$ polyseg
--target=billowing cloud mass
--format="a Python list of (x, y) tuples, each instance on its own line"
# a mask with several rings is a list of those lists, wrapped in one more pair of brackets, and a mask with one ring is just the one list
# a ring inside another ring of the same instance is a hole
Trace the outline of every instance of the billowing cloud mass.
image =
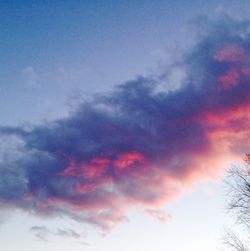
[(2, 142), (0, 146), (0, 207), (16, 207), (42, 216), (66, 215), (76, 220), (108, 228), (112, 227), (114, 223), (124, 220), (127, 208), (136, 207), (143, 208), (153, 216), (164, 219), (157, 209), (183, 192), (199, 180), (216, 177), (225, 166), (249, 151), (250, 113), (250, 23), (224, 17), (211, 23), (200, 32), (199, 38), (190, 51), (184, 55), (180, 66), (185, 70), (185, 77), (180, 88), (172, 90), (162, 88), (162, 78), (141, 77), (118, 86), (112, 93), (93, 97), (92, 101), (82, 103), (68, 117), (45, 124), (28, 128), (22, 127), (0, 127)]

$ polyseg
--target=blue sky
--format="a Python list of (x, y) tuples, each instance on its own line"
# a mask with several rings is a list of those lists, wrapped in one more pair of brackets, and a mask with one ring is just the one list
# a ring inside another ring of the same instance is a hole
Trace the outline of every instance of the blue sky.
[[(44, 1), (40, 3), (36, 1), (0, 1), (0, 49), (1, 53), (0, 68), (1, 77), (0, 90), (0, 126), (15, 127), (24, 132), (26, 128), (34, 128), (30, 138), (20, 139), (25, 143), (15, 142), (19, 135), (4, 135), (0, 148), (0, 168), (14, 163), (1, 157), (6, 152), (8, 156), (16, 160), (15, 165), (29, 160), (25, 157), (44, 148), (50, 154), (56, 140), (51, 136), (49, 121), (68, 118), (76, 121), (72, 114), (82, 114), (81, 103), (90, 101), (95, 93), (103, 94), (111, 92), (116, 85), (124, 83), (124, 89), (129, 87), (127, 81), (134, 80), (136, 84), (146, 85), (148, 81), (160, 80), (171, 89), (177, 89), (187, 74), (182, 68), (194, 70), (197, 62), (206, 65), (201, 59), (194, 59), (189, 66), (183, 52), (190, 51), (191, 56), (195, 55), (192, 49), (197, 39), (194, 33), (205, 14), (213, 21), (226, 13), (236, 20), (249, 18), (250, 2), (246, 0), (212, 1), (146, 1), (111, 1)], [(100, 228), (102, 221), (94, 226), (87, 221), (76, 221), (70, 218), (70, 211), (61, 215), (56, 207), (55, 214), (48, 214), (37, 208), (6, 200), (4, 196), (4, 182), (0, 179), (1, 216), (0, 233), (1, 245), (7, 251), (30, 250), (83, 250), (96, 251), (101, 249), (125, 251), (129, 250), (140, 251), (166, 250), (177, 251), (219, 250), (224, 225), (231, 224), (230, 219), (225, 212), (225, 189), (222, 179), (222, 171), (211, 168), (211, 172), (206, 176), (199, 170), (207, 169), (206, 165), (196, 168), (197, 172), (185, 178), (186, 173), (178, 166), (179, 180), (186, 185), (176, 194), (169, 188), (179, 182), (175, 176), (168, 177), (170, 184), (166, 188), (173, 197), (165, 196), (164, 202), (157, 209), (164, 211), (169, 219), (162, 224), (147, 213), (148, 205), (153, 205), (156, 211), (156, 201), (147, 201), (147, 208), (141, 205), (149, 190), (139, 194), (139, 204), (134, 203), (134, 196), (126, 192), (126, 198), (132, 206), (124, 213), (130, 221), (115, 223), (113, 228), (107, 232)], [(237, 138), (232, 152), (228, 153), (220, 149), (224, 159), (220, 159), (214, 152), (214, 148), (204, 152), (214, 157), (214, 162), (209, 159), (209, 165), (221, 163), (221, 170), (246, 151), (248, 147)], [(116, 165), (123, 169), (124, 163), (137, 163), (139, 167), (144, 166), (141, 153), (136, 152), (137, 146), (130, 152), (118, 152), (114, 159), (105, 159), (111, 165)], [(218, 52), (216, 61), (229, 60), (229, 56), (241, 57), (229, 44), (230, 53), (225, 55), (223, 50)], [(235, 83), (227, 82), (229, 75), (223, 75), (215, 69), (216, 75), (222, 82), (220, 89), (231, 88)], [(60, 175), (73, 175), (79, 163), (70, 158), (69, 164)], [(178, 142), (179, 136), (175, 135), (174, 140), (169, 136), (173, 156), (182, 145)], [(104, 161), (103, 155), (97, 155), (88, 162), (101, 169), (100, 161)], [(197, 166), (205, 156), (196, 159), (193, 152), (185, 153), (185, 157), (196, 160), (192, 164)], [(123, 110), (123, 91), (111, 95), (114, 99), (118, 94), (121, 100), (114, 101)], [(23, 200), (35, 196), (34, 203), (41, 203), (39, 195), (27, 193)], [(148, 155), (150, 160), (146, 167), (159, 164), (160, 160)], [(63, 135), (67, 133), (68, 127), (63, 128), (63, 123), (57, 121), (60, 126), (58, 130)], [(162, 163), (168, 165), (173, 158), (160, 156)], [(213, 134), (206, 135), (213, 144), (218, 131)], [(240, 49), (247, 47), (248, 41), (240, 43)], [(148, 153), (146, 148), (150, 142), (145, 142), (145, 149), (141, 146), (143, 153)], [(95, 123), (90, 115), (85, 123)], [(38, 125), (48, 125), (43, 133)], [(28, 151), (22, 144), (26, 144), (34, 148)], [(147, 188), (159, 192), (153, 184)], [(214, 35), (207, 34), (201, 43)], [(214, 39), (214, 50), (220, 50)], [(239, 61), (243, 64), (241, 71), (249, 63)], [(159, 120), (159, 127), (152, 127), (158, 129), (165, 120)], [(67, 148), (74, 153), (76, 146)], [(48, 146), (43, 137), (52, 143)], [(196, 70), (193, 77), (200, 77)], [(249, 78), (248, 72), (241, 78)], [(248, 133), (245, 128), (241, 128), (243, 133)], [(138, 76), (144, 76), (145, 83)], [(237, 70), (229, 68), (229, 73)], [(209, 118), (201, 118), (210, 123)], [(197, 150), (197, 145), (189, 147)], [(133, 181), (135, 186), (139, 186), (137, 181)], [(160, 148), (147, 148), (153, 151)], [(23, 155), (20, 163), (19, 154)], [(118, 201), (110, 199), (113, 204)], [(122, 136), (121, 142), (127, 138)], [(58, 148), (64, 152), (63, 146)], [(87, 132), (93, 132), (87, 127)], [(90, 108), (95, 107), (91, 102)], [(120, 144), (122, 149), (127, 147)], [(199, 133), (196, 140), (200, 140)], [(217, 63), (211, 60), (211, 64)], [(219, 35), (221, 41), (225, 42)]]
[[(48, 110), (53, 114), (63, 113), (61, 107), (65, 105), (65, 101), (73, 92), (90, 93), (100, 90), (104, 91), (114, 84), (118, 84), (132, 78), (137, 75), (145, 73), (155, 68), (160, 59), (165, 57), (160, 54), (167, 54), (178, 44), (184, 45), (183, 40), (183, 32), (188, 21), (203, 14), (216, 15), (216, 9), (223, 8), (237, 16), (248, 15), (248, 1), (197, 1), (188, 2), (184, 1), (135, 1), (131, 2), (123, 1), (99, 1), (53, 1), (53, 3), (46, 1), (40, 4), (33, 1), (16, 1), (12, 3), (2, 2), (0, 6), (1, 10), (1, 41), (0, 46), (2, 54), (1, 66), (2, 84), (2, 107), (9, 107), (2, 111), (2, 119), (5, 124), (25, 118), (25, 120), (41, 119)], [(29, 66), (38, 76), (43, 88), (28, 88), (22, 75), (22, 71)], [(56, 94), (57, 98), (53, 102), (53, 108), (46, 110), (46, 105), (38, 104), (46, 97), (48, 104)], [(9, 105), (15, 101), (23, 104), (21, 106)], [(36, 111), (32, 113), (31, 104), (36, 107)], [(79, 76), (72, 77), (75, 73)], [(15, 112), (20, 115), (14, 116)]]

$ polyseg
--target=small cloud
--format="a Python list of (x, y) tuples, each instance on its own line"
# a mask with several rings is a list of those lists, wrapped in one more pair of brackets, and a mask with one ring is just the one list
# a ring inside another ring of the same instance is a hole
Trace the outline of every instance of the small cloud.
[(37, 86), (38, 84), (39, 77), (38, 75), (33, 68), (34, 67), (29, 66), (25, 68), (24, 68), (21, 73), (23, 78), (25, 82), (28, 86)]
[(31, 226), (30, 231), (34, 233), (36, 238), (41, 241), (45, 241), (45, 242), (49, 241), (49, 237), (60, 237), (70, 239), (74, 239), (84, 243), (86, 243), (82, 241), (82, 238), (85, 238), (86, 236), (85, 234), (81, 233), (80, 233), (70, 228), (66, 229), (67, 228), (58, 228), (54, 231), (53, 231), (49, 229), (45, 226), (36, 226), (36, 225), (32, 227)]
[(224, 14), (225, 10), (225, 9), (222, 5), (218, 5), (215, 9), (215, 12), (220, 14)]
[(171, 219), (171, 215), (167, 214), (166, 212), (162, 210), (152, 209), (148, 209), (144, 211), (151, 216), (153, 218), (157, 220), (161, 223), (165, 223), (167, 220)]
[(151, 51), (150, 50), (150, 55), (153, 56), (154, 56), (161, 59), (164, 58), (164, 61), (168, 55), (165, 50), (161, 49), (155, 49)]
[(48, 237), (51, 233), (51, 231), (45, 226), (34, 226), (30, 228), (30, 231), (34, 233), (36, 238), (41, 241), (49, 242), (48, 241)]
[(83, 237), (85, 237), (85, 235), (81, 233), (74, 231), (76, 230), (70, 229), (63, 229), (57, 228), (56, 232), (53, 234), (61, 237), (70, 238), (79, 239)]

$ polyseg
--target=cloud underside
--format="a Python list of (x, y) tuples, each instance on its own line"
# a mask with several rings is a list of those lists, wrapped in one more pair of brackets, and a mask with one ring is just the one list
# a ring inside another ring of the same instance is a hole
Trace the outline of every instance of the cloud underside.
[(0, 207), (17, 207), (32, 213), (50, 216), (66, 215), (76, 220), (96, 225), (108, 229), (116, 223), (125, 219), (126, 211), (134, 206), (143, 208), (156, 218), (163, 219), (163, 215), (159, 214), (158, 208), (182, 193), (199, 180), (215, 178), (226, 165), (236, 160), (249, 150), (250, 116), (250, 22), (233, 20), (228, 17), (224, 17), (214, 22), (207, 24), (200, 33), (198, 40), (179, 63), (186, 73), (180, 88), (170, 91), (161, 87), (163, 81), (168, 81), (160, 76), (157, 78), (141, 77), (118, 86), (109, 94), (93, 96), (92, 101), (82, 103), (66, 118), (31, 128), (13, 127), (0, 127), (2, 142), (0, 146)]

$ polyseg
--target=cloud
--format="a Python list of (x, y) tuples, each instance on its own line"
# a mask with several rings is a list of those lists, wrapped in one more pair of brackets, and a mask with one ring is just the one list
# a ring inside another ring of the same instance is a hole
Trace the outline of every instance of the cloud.
[(51, 233), (49, 229), (45, 226), (34, 226), (30, 228), (30, 231), (34, 233), (36, 238), (41, 241), (49, 242), (48, 241), (48, 237), (50, 234)]
[(34, 67), (29, 66), (25, 68), (24, 68), (21, 73), (24, 80), (27, 85), (32, 86), (37, 86), (38, 84), (39, 77), (38, 75), (33, 68)]
[[(250, 24), (246, 21), (237, 21), (225, 16), (214, 22), (207, 22), (199, 32), (199, 38), (190, 50), (183, 55), (182, 68), (185, 68), (185, 77), (180, 78), (182, 85), (176, 89), (162, 89), (161, 78), (139, 77), (118, 86), (109, 94), (94, 96), (92, 100), (81, 104), (66, 118), (31, 128), (14, 127), (4, 127), (0, 129), (2, 137), (18, 138), (18, 144), (7, 149), (0, 163), (0, 204), (4, 207), (17, 207), (34, 214), (46, 216), (67, 216), (77, 221), (99, 226), (107, 230), (118, 222), (126, 221), (126, 211), (132, 207), (151, 208), (155, 210), (180, 195), (201, 180), (218, 178), (224, 166), (236, 160), (249, 150), (250, 119)], [(161, 211), (149, 211), (150, 216), (162, 219)], [(47, 232), (41, 228), (42, 233)]]
[[(53, 231), (48, 228), (45, 226), (39, 226), (35, 225), (30, 228), (30, 231), (34, 233), (36, 238), (41, 241), (49, 242), (50, 237), (59, 237), (78, 240), (80, 241), (83, 238), (87, 237), (85, 235), (74, 230), (70, 228), (57, 228), (57, 229)], [(81, 241), (83, 244), (84, 242)]]
[(157, 220), (161, 223), (165, 223), (167, 220), (171, 219), (171, 215), (167, 214), (165, 211), (156, 209), (148, 209), (144, 211), (147, 213), (153, 218)]
[(82, 235), (84, 234), (79, 233), (72, 229), (63, 229), (57, 228), (57, 230), (55, 234), (56, 235), (61, 236), (59, 237), (70, 238), (79, 239), (85, 236)]

